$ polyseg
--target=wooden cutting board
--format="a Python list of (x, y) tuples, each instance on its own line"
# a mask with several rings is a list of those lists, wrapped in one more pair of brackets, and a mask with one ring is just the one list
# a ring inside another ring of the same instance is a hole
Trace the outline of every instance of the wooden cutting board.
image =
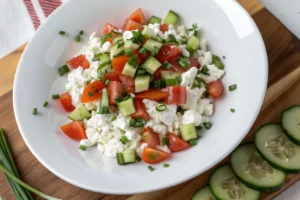
[[(14, 118), (12, 102), (12, 93), (11, 91), (0, 97), (0, 127), (4, 128), (15, 159), (23, 180), (30, 185), (39, 190), (50, 195), (63, 199), (80, 200), (96, 200), (100, 199), (111, 200), (121, 200), (125, 199), (136, 200), (163, 200), (167, 199), (182, 200), (189, 199), (196, 190), (207, 183), (209, 175), (213, 169), (211, 169), (203, 174), (189, 181), (173, 187), (159, 191), (149, 193), (130, 195), (109, 195), (90, 192), (76, 187), (69, 184), (55, 176), (39, 163), (27, 148), (20, 134)], [(269, 77), (268, 88), (263, 107), (255, 123), (244, 141), (252, 141), (255, 130), (261, 125), (268, 122), (278, 122), (282, 110), (294, 104), (300, 104), (300, 41), (294, 36), (277, 20), (265, 9), (261, 9), (252, 16), (258, 26), (263, 36), (266, 46), (269, 58)], [(288, 179), (284, 187), (280, 191), (271, 193), (263, 193), (260, 199), (270, 200), (300, 179), (300, 175), (289, 175)], [(0, 196), (4, 200), (13, 200), (14, 198), (8, 186), (2, 173), (0, 173)], [(220, 164), (228, 161), (227, 157)], [(249, 90), (249, 98), (252, 94)]]

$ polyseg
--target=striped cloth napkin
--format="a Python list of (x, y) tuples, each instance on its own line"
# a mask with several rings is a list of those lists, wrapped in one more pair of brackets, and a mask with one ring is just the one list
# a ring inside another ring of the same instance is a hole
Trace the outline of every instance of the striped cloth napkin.
[(64, 3), (69, 0), (0, 0), (0, 11), (1, 15), (0, 20), (0, 31), (1, 35), (0, 40), (0, 59), (6, 55), (28, 41), (33, 35), (35, 31), (55, 9)]

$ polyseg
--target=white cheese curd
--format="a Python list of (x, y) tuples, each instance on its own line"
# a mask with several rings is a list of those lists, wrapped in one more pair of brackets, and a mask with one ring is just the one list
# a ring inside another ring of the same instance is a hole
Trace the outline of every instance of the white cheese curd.
[(89, 71), (93, 79), (98, 79), (99, 75), (98, 76), (98, 72), (97, 70), (99, 66), (99, 61), (92, 61), (90, 64), (90, 65), (89, 69), (86, 69), (86, 71)]
[(120, 141), (115, 138), (114, 138), (112, 139), (108, 142), (108, 143), (104, 145), (104, 154), (107, 156), (112, 157), (116, 157), (116, 154), (120, 152), (123, 152), (125, 149), (124, 145)]
[(193, 67), (181, 75), (182, 79), (181, 84), (181, 86), (186, 86), (190, 88), (192, 87), (193, 83), (194, 80), (197, 74), (198, 70), (196, 67)]
[(217, 80), (221, 78), (225, 73), (225, 71), (220, 69), (218, 69), (218, 67), (214, 64), (210, 65), (206, 65), (208, 69), (209, 76), (202, 74), (198, 75), (207, 83), (209, 83)]
[(84, 104), (87, 110), (94, 110), (98, 108), (100, 104), (100, 101), (98, 100), (94, 100), (96, 101), (89, 102)]
[(200, 46), (201, 50), (206, 51), (208, 50), (208, 41), (206, 39), (202, 39), (200, 42)]
[(92, 76), (91, 75), (87, 70), (83, 70), (83, 68), (82, 67), (78, 67), (78, 68), (71, 71), (68, 75), (68, 82), (65, 87), (66, 87), (66, 89), (70, 94), (72, 98), (72, 103), (76, 108), (80, 103), (81, 105), (81, 98), (84, 88), (87, 84), (87, 82), (91, 81), (92, 80)]
[(173, 126), (176, 120), (178, 120), (176, 113), (177, 111), (177, 105), (167, 105), (167, 106), (166, 110), (165, 110), (161, 112), (157, 112), (159, 113), (159, 118), (162, 123), (168, 126)]
[(105, 149), (103, 144), (99, 143), (97, 144), (97, 148), (100, 152), (104, 153)]
[(147, 143), (143, 143), (139, 145), (136, 149), (137, 154), (141, 157), (143, 152), (146, 147), (148, 147), (148, 144)]
[(169, 153), (171, 153), (171, 152), (167, 145), (157, 145), (156, 148), (162, 151)]
[(143, 102), (146, 108), (147, 109), (151, 109), (149, 108), (157, 107), (155, 106), (159, 103), (157, 102), (152, 100), (144, 99), (143, 98)]
[(177, 27), (177, 32), (178, 32), (180, 36), (185, 36), (186, 34), (186, 27), (183, 25), (181, 25)]
[(200, 66), (208, 65), (212, 64), (213, 59), (212, 57), (212, 53), (210, 52), (203, 52), (200, 50), (197, 51), (199, 52), (201, 52), (197, 54), (199, 55), (201, 53), (201, 54), (198, 58), (198, 62), (202, 65)]
[(182, 119), (182, 124), (189, 124), (193, 123), (195, 126), (199, 126), (200, 125), (202, 121), (201, 116), (201, 114), (193, 110), (187, 110), (189, 111), (185, 111), (183, 116)]
[(101, 47), (101, 40), (100, 38), (95, 36), (95, 31), (94, 34), (93, 32), (89, 38), (89, 41), (85, 44), (83, 48), (81, 49), (80, 54), (84, 54), (89, 62), (91, 63), (93, 58), (95, 57), (93, 56), (104, 51), (103, 50)]
[(110, 52), (110, 50), (112, 46), (112, 44), (110, 42), (106, 41), (102, 46), (103, 53), (104, 52)]
[(156, 125), (152, 126), (153, 131), (161, 135), (166, 135), (167, 129), (167, 127), (165, 125), (161, 124), (154, 124)]
[(90, 147), (94, 145), (95, 145), (95, 144), (94, 140), (92, 143), (92, 141), (88, 139), (84, 139), (80, 141), (80, 145), (82, 145), (86, 147)]
[(210, 118), (206, 116), (202, 116), (202, 123), (209, 122), (210, 122)]
[(190, 57), (190, 53), (186, 50), (186, 45), (179, 45), (178, 47), (182, 55), (186, 57)]
[(120, 129), (124, 131), (129, 130), (130, 126), (130, 119), (132, 118), (128, 117), (123, 117), (123, 115), (121, 114), (119, 114), (116, 120), (113, 121), (113, 125), (115, 129)]
[(128, 30), (124, 31), (123, 36), (122, 36), (124, 41), (129, 40), (133, 37), (133, 35), (132, 31), (126, 31)]
[(200, 99), (198, 102), (197, 110), (200, 114), (204, 114), (205, 111), (209, 105), (211, 101), (211, 100), (207, 98), (202, 98), (204, 99)]
[(198, 101), (206, 90), (203, 86), (202, 88), (192, 88), (194, 89), (187, 88), (187, 99), (186, 104), (182, 104), (180, 105), (183, 109), (188, 110), (197, 110), (198, 105)]
[(159, 36), (163, 38), (164, 38), (164, 34), (163, 33), (160, 29), (160, 24), (156, 23), (154, 24), (149, 24), (148, 27), (151, 28), (154, 32), (155, 33), (154, 36)]

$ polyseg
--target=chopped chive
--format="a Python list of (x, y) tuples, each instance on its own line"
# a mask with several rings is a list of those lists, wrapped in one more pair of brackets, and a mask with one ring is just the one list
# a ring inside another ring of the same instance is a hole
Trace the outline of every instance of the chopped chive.
[(125, 135), (121, 137), (120, 140), (122, 143), (123, 144), (125, 144), (129, 141), (127, 137)]
[(59, 75), (62, 76), (70, 71), (68, 66), (66, 65), (64, 65), (59, 68), (58, 69)]
[(236, 110), (232, 108), (231, 107), (230, 112), (234, 113), (235, 111)]
[(88, 92), (88, 96), (90, 97), (94, 96), (93, 92)]
[(117, 35), (122, 35), (122, 33), (120, 32), (118, 32), (114, 30), (111, 31), (111, 32)]
[(37, 108), (34, 108), (32, 113), (33, 115), (37, 115), (38, 111)]
[(169, 164), (165, 163), (163, 165), (164, 168), (168, 168), (169, 166)]
[(202, 130), (203, 127), (199, 125), (199, 126), (196, 127), (196, 130), (200, 130), (198, 131)]
[(223, 55), (223, 59), (226, 59), (225, 55), (224, 57)]
[(105, 34), (100, 37), (101, 45), (101, 46), (107, 41), (108, 37), (108, 36), (109, 35)]
[(136, 160), (139, 162), (142, 160), (139, 156), (136, 156)]
[(131, 48), (123, 50), (125, 51), (125, 55), (128, 57), (132, 55), (133, 53), (133, 52)]
[(124, 101), (132, 97), (130, 96), (132, 95), (128, 95), (124, 97), (122, 101)]
[(154, 171), (156, 169), (154, 168), (153, 167), (149, 165), (148, 168), (150, 171)]
[(107, 79), (107, 80), (104, 81), (104, 85), (109, 85), (107, 84), (111, 81)]
[(177, 41), (175, 36), (172, 34), (171, 33), (168, 37), (168, 41), (173, 43), (178, 44), (178, 41)]
[(177, 77), (176, 76), (176, 81), (179, 83), (183, 82), (182, 81), (182, 76), (181, 75)]
[(146, 49), (143, 47), (142, 46), (139, 50), (139, 53), (142, 54), (146, 54), (147, 53), (147, 49)]
[(192, 23), (192, 28), (187, 29), (189, 32), (197, 30), (198, 26), (197, 27), (197, 23), (193, 24)]
[(103, 80), (104, 78), (104, 73), (102, 72), (100, 67), (98, 67), (97, 72), (98, 72), (98, 76), (99, 80)]
[(156, 105), (156, 110), (159, 112), (165, 111), (167, 108), (166, 104), (160, 103)]
[(60, 95), (58, 94), (53, 94), (52, 97), (52, 99), (59, 99), (60, 97)]
[(167, 145), (168, 144), (168, 140), (167, 137), (162, 137), (162, 145)]
[(111, 121), (115, 121), (117, 118), (118, 117), (114, 115), (111, 119)]
[(156, 56), (158, 54), (159, 50), (159, 48), (155, 46), (154, 45), (153, 51), (151, 53), (152, 56)]
[(113, 56), (115, 58), (119, 57), (125, 54), (125, 51), (123, 50)]
[(136, 73), (136, 76), (140, 76), (145, 75), (146, 72), (145, 69), (143, 69), (139, 68)]
[(130, 121), (130, 126), (134, 126), (136, 122), (135, 119), (131, 118)]
[(144, 127), (145, 123), (146, 125), (146, 121), (144, 122), (140, 121), (136, 121), (138, 122), (135, 122), (134, 127)]
[(183, 68), (187, 68), (190, 64), (189, 59), (181, 57), (179, 57), (178, 60), (179, 65)]
[(138, 31), (132, 31), (133, 37), (131, 40), (135, 43), (140, 44), (141, 44), (145, 41), (145, 37), (142, 35), (140, 30), (136, 30)]
[(82, 29), (79, 33), (79, 35), (83, 35), (84, 31)]
[(197, 140), (195, 139), (191, 139), (189, 142), (189, 143), (191, 146), (195, 146), (197, 144)]
[(82, 145), (80, 145), (79, 148), (80, 149), (84, 151), (86, 150), (86, 146)]
[(117, 43), (117, 48), (123, 47), (124, 45), (124, 41), (123, 40), (119, 40), (115, 43)]
[(173, 66), (167, 61), (165, 61), (162, 66), (164, 69), (169, 69)]
[(76, 36), (75, 40), (76, 42), (80, 42), (81, 40), (81, 36), (79, 35), (77, 36)]
[(63, 30), (59, 31), (60, 36), (61, 35), (65, 35), (65, 31), (61, 31)]
[(229, 91), (233, 91), (237, 89), (237, 84), (236, 84), (229, 86)]
[(128, 60), (128, 64), (129, 64), (134, 67), (136, 67), (137, 63), (137, 58), (135, 57), (133, 57)]
[(208, 67), (205, 65), (204, 65), (201, 70), (200, 73), (201, 73), (208, 76), (211, 74), (208, 73), (209, 71)]
[(108, 61), (104, 62), (103, 63), (99, 65), (100, 70), (101, 69), (106, 66), (112, 63), (111, 62), (109, 59)]
[(208, 122), (207, 122), (203, 123), (203, 124), (206, 129), (210, 129), (212, 127), (212, 123)]
[(45, 101), (43, 104), (44, 107), (47, 107), (48, 105), (48, 101)]
[(215, 55), (211, 56), (213, 57), (213, 63), (220, 69), (224, 69), (224, 65), (221, 61), (219, 57)]
[(118, 96), (114, 99), (114, 100), (119, 103), (120, 102), (123, 100)]

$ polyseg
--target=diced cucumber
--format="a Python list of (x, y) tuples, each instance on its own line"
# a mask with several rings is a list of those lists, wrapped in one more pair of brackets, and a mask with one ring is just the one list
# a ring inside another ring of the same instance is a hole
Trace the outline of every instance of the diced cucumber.
[(107, 54), (103, 53), (98, 56), (99, 58), (99, 67), (101, 70), (105, 68), (109, 65), (111, 64), (111, 62), (110, 58)]
[(151, 38), (154, 39), (156, 41), (163, 43), (164, 41), (164, 39), (160, 36), (158, 35)]
[(136, 112), (133, 101), (133, 99), (131, 98), (126, 99), (128, 100), (122, 101), (119, 103), (118, 104), (119, 109), (121, 114), (125, 117), (126, 117)]
[(187, 42), (187, 46), (186, 49), (192, 54), (198, 49), (200, 45), (200, 41), (197, 37), (193, 36), (192, 37), (191, 36)]
[(141, 34), (146, 38), (150, 38), (151, 37), (155, 34), (154, 30), (147, 26), (146, 25)]
[(123, 153), (122, 151), (124, 163), (135, 163), (136, 161), (136, 153), (134, 149), (129, 149), (125, 150)]
[(234, 150), (230, 157), (230, 161), (232, 168), (234, 172), (241, 182), (242, 182), (247, 186), (252, 189), (264, 192), (267, 191), (272, 191), (280, 189), (285, 182), (286, 178), (286, 174), (285, 173), (274, 168), (266, 162), (256, 149), (254, 143), (248, 143), (239, 146), (238, 148)]
[(283, 111), (281, 118), (281, 124), (287, 136), (296, 144), (300, 146), (300, 105), (295, 105)]
[(162, 47), (163, 44), (162, 43), (152, 39), (148, 39), (144, 45), (142, 46), (146, 49), (151, 52), (152, 55), (156, 55), (161, 47)]
[(134, 77), (135, 74), (137, 69), (137, 66), (133, 66), (131, 65), (127, 62), (125, 66), (122, 71), (122, 74), (130, 77)]
[(164, 18), (164, 23), (169, 25), (170, 24), (174, 24), (172, 25), (176, 24), (177, 21), (179, 17), (178, 14), (171, 10), (170, 10), (167, 15), (165, 19)]
[(279, 124), (268, 124), (263, 126), (256, 132), (255, 137), (255, 143), (256, 147), (261, 154), (273, 167), (288, 173), (300, 173), (300, 147), (296, 145), (291, 141), (287, 138), (284, 132)]
[(110, 52), (110, 59), (113, 59), (115, 55), (119, 54), (120, 52), (124, 50), (124, 45), (123, 47), (119, 47), (119, 49), (117, 44), (114, 44), (111, 49)]
[(160, 24), (161, 23), (161, 19), (160, 18), (155, 16), (151, 16), (148, 22), (148, 24), (153, 24), (157, 23)]
[(142, 65), (141, 67), (147, 71), (148, 73), (153, 74), (154, 74), (157, 69), (161, 66), (161, 64), (157, 59), (152, 56), (150, 56)]
[(191, 200), (216, 200), (210, 190), (209, 186), (207, 185), (203, 187), (196, 191), (194, 195), (192, 196)]
[(189, 124), (186, 124), (180, 125), (180, 129), (181, 135), (183, 140), (188, 141), (192, 139), (197, 139), (198, 137), (196, 129), (193, 123)]
[(224, 65), (218, 56), (214, 55), (212, 56), (213, 60), (213, 63), (220, 69), (224, 69)]
[(121, 36), (117, 36), (119, 37), (114, 37), (112, 40), (113, 44), (116, 44), (118, 42), (116, 41), (123, 40), (123, 37)]
[(135, 43), (131, 40), (126, 40), (124, 46), (125, 49), (129, 49), (130, 48), (134, 50), (138, 49), (139, 47), (139, 45)]
[(165, 71), (161, 71), (161, 76), (164, 81), (165, 86), (173, 86), (177, 84), (177, 78), (181, 75), (180, 73), (164, 70)]
[(74, 121), (78, 120), (89, 119), (91, 116), (90, 112), (88, 111), (84, 105), (85, 104), (81, 104), (67, 117), (70, 119)]
[(150, 76), (148, 75), (144, 75), (146, 76), (137, 76), (135, 79), (135, 91), (136, 93), (148, 90), (149, 89), (150, 81)]
[(106, 88), (103, 88), (102, 91), (102, 97), (99, 108), (98, 113), (101, 114), (108, 114), (109, 112), (109, 106), (108, 93)]
[(209, 180), (210, 188), (210, 189), (212, 193), (215, 197), (216, 199), (225, 200), (258, 200), (260, 195), (260, 192), (253, 190), (249, 188), (239, 181), (233, 172), (232, 169), (229, 164), (228, 164), (221, 166), (214, 170), (210, 176)]

